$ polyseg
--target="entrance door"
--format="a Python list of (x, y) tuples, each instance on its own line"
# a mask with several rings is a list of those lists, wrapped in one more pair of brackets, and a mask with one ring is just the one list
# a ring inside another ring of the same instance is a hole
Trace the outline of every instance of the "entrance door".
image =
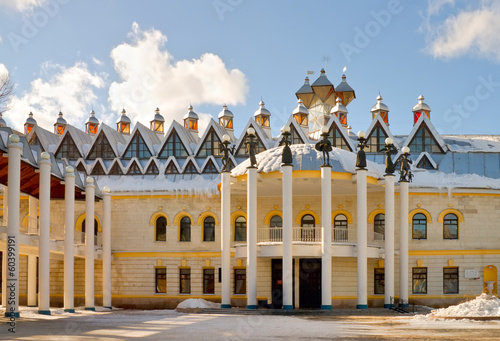
[(307, 259), (300, 259), (299, 264), (300, 271), (299, 274), (299, 293), (300, 297), (299, 302), (300, 308), (321, 309), (321, 259), (313, 259), (309, 258)]
[(270, 308), (277, 309), (281, 309), (283, 304), (283, 299), (282, 276), (282, 259), (272, 259), (272, 307)]

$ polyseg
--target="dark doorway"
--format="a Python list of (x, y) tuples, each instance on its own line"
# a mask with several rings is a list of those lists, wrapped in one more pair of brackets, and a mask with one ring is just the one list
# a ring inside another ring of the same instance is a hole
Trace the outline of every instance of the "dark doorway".
[[(272, 288), (271, 306), (269, 306), (273, 309), (281, 309), (283, 306), (283, 279), (282, 274), (283, 272), (282, 259), (272, 259), (272, 279), (271, 290)], [(295, 293), (295, 269), (294, 267), (295, 261), (293, 258), (292, 263), (292, 292)], [(295, 305), (295, 296), (293, 293), (293, 300), (292, 304)]]
[(321, 259), (309, 258), (307, 259), (300, 259), (299, 264), (299, 295), (300, 297), (299, 302), (300, 308), (319, 309), (321, 308)]

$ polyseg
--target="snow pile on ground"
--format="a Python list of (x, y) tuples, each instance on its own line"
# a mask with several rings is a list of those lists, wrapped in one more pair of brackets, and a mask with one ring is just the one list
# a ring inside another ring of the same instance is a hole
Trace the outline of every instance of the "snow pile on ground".
[(479, 296), (472, 300), (453, 306), (446, 308), (435, 310), (427, 316), (439, 317), (500, 317), (500, 300), (496, 296), (483, 293)]
[(209, 308), (211, 309), (216, 308), (220, 308), (221, 307), (220, 303), (216, 303), (202, 299), (188, 299), (183, 301), (177, 305), (176, 309), (194, 309), (198, 308), (205, 309)]

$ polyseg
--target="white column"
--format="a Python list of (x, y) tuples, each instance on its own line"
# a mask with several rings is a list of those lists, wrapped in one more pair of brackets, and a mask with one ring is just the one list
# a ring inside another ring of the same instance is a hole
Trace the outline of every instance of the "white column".
[(86, 196), (86, 208), (85, 241), (85, 310), (95, 311), (94, 302), (94, 215), (95, 207), (94, 209), (95, 192), (94, 179), (91, 177), (87, 177), (86, 182), (85, 194)]
[(39, 288), (38, 313), (41, 314), (50, 315), (50, 189), (51, 183), (50, 174), (51, 168), (50, 155), (46, 152), (41, 153), (39, 185), (39, 218), (40, 222), (39, 241)]
[(37, 307), (37, 294), (36, 290), (37, 278), (36, 274), (37, 272), (37, 255), (28, 255), (28, 270), (27, 287), (27, 305), (30, 307)]
[(395, 220), (394, 195), (394, 186), (395, 178), (394, 174), (385, 174), (385, 252), (385, 260), (384, 279), (385, 287), (384, 308), (391, 308), (391, 297), (394, 298), (394, 224)]
[(230, 172), (222, 172), (221, 175), (221, 257), (222, 285), (221, 308), (231, 308), (231, 290), (230, 286), (231, 280), (231, 273), (230, 238), (231, 233), (230, 218)]
[(74, 224), (75, 198), (75, 181), (74, 168), (70, 166), (66, 166), (65, 183), (65, 230), (64, 253), (64, 311), (66, 312), (75, 313), (74, 306), (74, 232), (75, 228)]
[(409, 273), (408, 264), (408, 240), (409, 236), (408, 231), (408, 219), (409, 183), (404, 181), (400, 181), (400, 275), (400, 291), (399, 295), (400, 301), (400, 306), (407, 307), (409, 306), (408, 299), (408, 271)]
[(366, 169), (357, 169), (357, 246), (357, 309), (368, 309), (367, 300), (367, 196)]
[(292, 206), (292, 175), (293, 165), (283, 164), (282, 167), (283, 180), (282, 178), (283, 212), (283, 221), (282, 225), (283, 247), (282, 274), (283, 286), (283, 309), (288, 310), (293, 310), (293, 262), (292, 243), (293, 229)]
[(247, 309), (257, 309), (257, 231), (257, 169), (254, 167), (247, 167), (248, 176), (247, 183), (247, 270)]
[(19, 141), (19, 136), (13, 134), (9, 136), (8, 157), (8, 211), (7, 234), (7, 248), (5, 256), (7, 260), (7, 266), (8, 270), (6, 276), (7, 287), (2, 296), (7, 296), (5, 317), (19, 317), (19, 260), (19, 227), (20, 205), (20, 164), (22, 145)]
[(331, 255), (332, 239), (332, 231), (331, 218), (332, 214), (331, 203), (331, 166), (327, 165), (321, 165), (321, 189), (322, 197), (321, 201), (322, 227), (322, 275), (321, 279), (322, 297), (322, 302), (321, 309), (325, 309), (327, 310), (332, 309), (332, 294), (331, 290), (332, 286), (332, 259)]
[[(8, 218), (8, 188), (9, 187), (1, 185), (3, 186), (3, 218), (4, 226), (7, 226)], [(7, 279), (7, 252), (3, 252), (2, 263), (2, 279)], [(8, 281), (4, 280), (2, 282), (2, 292), (5, 293), (7, 289), (7, 282)], [(2, 295), (2, 301), (1, 303), (4, 308), (6, 305), (6, 295)]]
[(109, 187), (105, 186), (103, 189), (103, 209), (104, 213), (103, 220), (103, 307), (107, 308), (112, 309), (111, 285), (111, 195)]
[(28, 224), (28, 230), (30, 234), (38, 234), (38, 223), (37, 219), (38, 213), (38, 200), (34, 197), (33, 196), (29, 196), (29, 210), (28, 215), (29, 219)]

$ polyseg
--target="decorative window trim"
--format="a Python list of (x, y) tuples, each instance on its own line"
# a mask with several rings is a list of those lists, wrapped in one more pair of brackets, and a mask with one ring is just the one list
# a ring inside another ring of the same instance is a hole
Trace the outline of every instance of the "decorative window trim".
[(347, 211), (343, 209), (339, 209), (332, 212), (332, 224), (334, 224), (335, 217), (340, 214), (346, 215), (348, 224), (352, 224), (353, 222), (353, 218), (351, 214)]

